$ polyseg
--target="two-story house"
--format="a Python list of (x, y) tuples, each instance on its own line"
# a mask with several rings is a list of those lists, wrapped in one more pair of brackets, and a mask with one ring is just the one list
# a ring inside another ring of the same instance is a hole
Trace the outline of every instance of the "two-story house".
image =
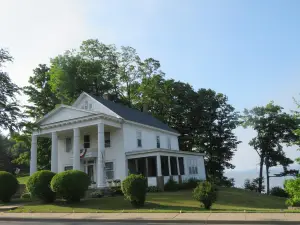
[(80, 170), (86, 172), (99, 189), (108, 185), (108, 181), (118, 179), (123, 180), (128, 174), (135, 173), (140, 173), (147, 177), (149, 186), (156, 186), (163, 187), (170, 177), (179, 182), (192, 177), (203, 180), (206, 179), (203, 154), (194, 152), (179, 151), (178, 139), (179, 133), (151, 115), (150, 113), (138, 111), (118, 103), (114, 103), (106, 98), (92, 96), (83, 92), (73, 104), (72, 106), (62, 105), (56, 108), (36, 122), (41, 127), (32, 134), (30, 174), (34, 173), (37, 169), (37, 137), (48, 137), (52, 139), (51, 154), (51, 171), (56, 172), (60, 172), (72, 169)]

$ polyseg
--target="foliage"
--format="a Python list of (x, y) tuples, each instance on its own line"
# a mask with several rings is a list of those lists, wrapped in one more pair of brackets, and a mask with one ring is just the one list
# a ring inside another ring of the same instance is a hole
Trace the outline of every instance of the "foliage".
[(147, 188), (147, 192), (153, 192), (151, 193), (160, 192), (162, 191), (156, 186), (148, 186)]
[(122, 192), (123, 192), (126, 199), (129, 200), (134, 207), (139, 207), (144, 206), (144, 205), (146, 198), (147, 186), (147, 182), (146, 178), (141, 175), (130, 174), (122, 183)]
[(258, 192), (260, 193), (264, 191), (265, 187), (263, 184), (264, 184), (264, 178), (262, 178), (262, 185), (260, 188), (259, 184), (260, 179), (259, 177), (252, 180), (248, 179), (245, 180), (244, 185), (244, 189), (247, 190)]
[(166, 183), (164, 186), (164, 191), (178, 191), (179, 189), (179, 184), (172, 178), (170, 178)]
[(285, 156), (282, 145), (284, 143), (289, 143), (296, 139), (296, 135), (292, 132), (297, 128), (298, 122), (293, 116), (281, 111), (283, 110), (283, 108), (271, 102), (265, 106), (259, 107), (255, 107), (249, 111), (245, 109), (243, 117), (244, 121), (243, 123), (244, 127), (251, 127), (257, 132), (257, 136), (252, 139), (248, 144), (252, 146), (259, 156), (260, 160), (259, 185), (259, 189), (262, 190), (262, 186), (263, 168), (264, 164), (266, 165), (267, 185), (267, 193), (269, 193), (269, 168), (277, 165), (281, 165), (285, 168), (294, 161)]
[(23, 193), (21, 196), (21, 199), (31, 199), (31, 195), (28, 191), (27, 193)]
[(195, 178), (189, 178), (188, 180), (184, 180), (179, 186), (179, 189), (185, 190), (188, 189), (192, 189), (196, 188), (199, 183), (203, 181), (200, 180)]
[(213, 184), (207, 181), (205, 181), (200, 183), (199, 183), (197, 187), (195, 188), (193, 192), (193, 196), (196, 200), (200, 202), (204, 205), (205, 209), (210, 209), (212, 205), (217, 199), (217, 194), (216, 189)]
[(285, 190), (288, 194), (289, 195), (289, 199), (286, 202), (287, 205), (292, 206), (300, 206), (300, 177), (296, 177), (298, 178), (286, 180), (284, 184)]
[(45, 202), (49, 203), (54, 201), (56, 197), (56, 193), (51, 190), (50, 185), (52, 179), (55, 175), (55, 173), (45, 170), (41, 170), (43, 171), (38, 171), (31, 175), (28, 180), (26, 186), (28, 191), (31, 193), (32, 197), (35, 197)]
[(51, 183), (51, 188), (54, 193), (55, 191), (57, 195), (62, 196), (63, 199), (67, 200), (67, 202), (79, 202), (80, 198), (84, 197), (85, 192), (88, 188), (90, 184), (90, 180), (87, 174), (81, 171), (75, 170), (69, 170), (57, 174), (52, 178)]
[(108, 189), (110, 190), (112, 196), (120, 195), (124, 195), (122, 191), (121, 186), (112, 186)]
[(0, 128), (7, 129), (12, 133), (20, 128), (19, 119), (23, 117), (16, 97), (20, 92), (20, 88), (15, 84), (11, 80), (7, 73), (2, 70), (6, 62), (12, 62), (13, 58), (12, 57), (7, 50), (0, 48)]
[(19, 184), (15, 176), (14, 176), (10, 173), (4, 171), (0, 171), (0, 200), (4, 202), (10, 202), (11, 199), (13, 195), (17, 192), (19, 185)]
[(270, 195), (273, 195), (274, 196), (287, 198), (289, 197), (288, 193), (282, 188), (278, 186), (274, 187), (270, 190)]
[(93, 192), (89, 195), (93, 198), (102, 198), (104, 195), (102, 191), (98, 190)]

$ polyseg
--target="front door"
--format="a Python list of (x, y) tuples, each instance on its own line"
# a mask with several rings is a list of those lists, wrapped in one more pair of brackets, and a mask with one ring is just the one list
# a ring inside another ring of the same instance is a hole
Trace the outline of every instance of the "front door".
[(87, 168), (87, 173), (89, 177), (91, 182), (94, 182), (94, 165), (92, 164), (90, 165), (88, 165)]
[(85, 162), (85, 172), (88, 176), (89, 177), (91, 182), (91, 186), (93, 186), (95, 183), (95, 160), (91, 159), (86, 159)]

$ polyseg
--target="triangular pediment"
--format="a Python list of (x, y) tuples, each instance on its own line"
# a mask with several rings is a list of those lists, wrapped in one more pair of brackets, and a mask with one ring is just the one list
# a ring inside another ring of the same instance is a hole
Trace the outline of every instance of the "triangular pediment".
[(90, 112), (83, 110), (78, 109), (66, 106), (60, 106), (60, 107), (54, 110), (49, 113), (44, 117), (38, 121), (38, 124), (41, 125), (45, 125), (59, 122), (64, 121), (85, 117), (97, 114), (98, 113), (92, 112)]

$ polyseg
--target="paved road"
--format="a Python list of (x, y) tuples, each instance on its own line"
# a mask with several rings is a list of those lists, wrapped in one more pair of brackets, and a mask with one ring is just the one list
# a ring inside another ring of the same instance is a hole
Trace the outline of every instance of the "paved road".
[[(7, 223), (9, 223), (9, 225), (40, 225), (40, 224), (45, 225), (97, 225), (95, 224), (102, 225), (147, 225), (161, 225), (165, 224), (172, 225), (189, 225), (192, 223), (149, 223), (145, 222), (141, 223), (123, 222), (78, 222), (48, 222), (50, 221), (42, 222), (25, 222), (17, 221), (1, 222), (0, 220), (0, 225), (8, 225)], [(205, 223), (193, 223), (191, 224), (200, 225), (205, 225)], [(259, 225), (259, 223), (254, 223), (256, 224), (247, 224), (250, 225)], [(242, 224), (235, 224), (234, 222), (234, 225), (244, 225)], [(273, 225), (277, 225), (276, 223), (272, 224)], [(210, 225), (214, 225), (214, 224), (212, 224), (209, 223)], [(221, 224), (216, 224), (215, 225), (219, 225)]]

